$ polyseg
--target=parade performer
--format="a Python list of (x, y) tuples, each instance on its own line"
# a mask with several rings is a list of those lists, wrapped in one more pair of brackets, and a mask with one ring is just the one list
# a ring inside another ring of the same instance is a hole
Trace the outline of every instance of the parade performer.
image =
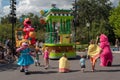
[(39, 57), (40, 53), (39, 55), (38, 50), (36, 50), (35, 57), (35, 66), (38, 66), (36, 65), (40, 66), (40, 61)]
[(100, 55), (100, 63), (101, 61), (100, 66), (111, 66), (112, 65), (113, 57), (110, 47), (109, 40), (108, 42), (108, 38), (105, 34), (101, 34), (100, 37), (100, 46), (102, 50), (101, 54)]
[(43, 54), (44, 61), (45, 69), (48, 69), (49, 65), (49, 54), (50, 54), (48, 50), (48, 47), (45, 47), (45, 50)]
[(67, 58), (66, 54), (62, 54), (64, 55), (59, 59), (59, 72), (63, 73), (68, 72), (69, 72), (70, 64)]
[(93, 39), (90, 41), (90, 45), (88, 47), (88, 56), (90, 57), (90, 61), (92, 66), (92, 70), (94, 73), (95, 68), (94, 70), (95, 67), (95, 64), (97, 60), (100, 56), (101, 48), (97, 45)]
[[(24, 39), (28, 39), (32, 42), (29, 44), (35, 44), (36, 40), (35, 42), (34, 30), (35, 29), (31, 27), (31, 22), (29, 18), (26, 18), (23, 23), (24, 25), (23, 31), (25, 32)], [(31, 35), (32, 35), (32, 36), (31, 37)]]
[(28, 67), (32, 64), (34, 64), (34, 61), (32, 57), (31, 58), (31, 54), (33, 56), (35, 55), (33, 54), (28, 46), (28, 43), (24, 42), (23, 42), (20, 48), (17, 48), (16, 52), (20, 52), (20, 56), (18, 60), (17, 64), (21, 66), (20, 71), (21, 72), (25, 72), (25, 74), (29, 74), (28, 69)]

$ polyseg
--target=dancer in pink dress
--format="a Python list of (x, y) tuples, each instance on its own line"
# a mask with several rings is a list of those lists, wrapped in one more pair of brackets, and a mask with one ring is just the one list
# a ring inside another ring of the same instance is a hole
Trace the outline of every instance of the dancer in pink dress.
[(113, 58), (112, 53), (110, 48), (110, 44), (109, 43), (108, 38), (105, 34), (101, 34), (100, 37), (100, 46), (102, 50), (100, 56), (100, 63), (101, 61), (100, 66), (111, 66), (112, 64)]

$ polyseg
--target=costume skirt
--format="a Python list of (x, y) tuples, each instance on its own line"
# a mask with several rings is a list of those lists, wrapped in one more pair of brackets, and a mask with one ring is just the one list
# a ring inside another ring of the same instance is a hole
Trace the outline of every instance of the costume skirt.
[(17, 64), (21, 66), (28, 66), (34, 63), (34, 61), (30, 54), (22, 54), (21, 52), (21, 55), (18, 60)]

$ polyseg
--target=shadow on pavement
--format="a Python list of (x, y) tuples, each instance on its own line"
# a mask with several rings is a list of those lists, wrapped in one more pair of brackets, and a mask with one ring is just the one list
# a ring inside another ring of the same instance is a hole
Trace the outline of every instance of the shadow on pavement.
[(47, 72), (43, 71), (45, 72), (41, 71), (29, 71), (31, 75), (32, 74), (46, 74), (55, 73), (59, 73), (56, 71), (45, 71)]
[(110, 67), (120, 67), (120, 64), (115, 64)]
[(79, 60), (80, 58), (79, 54), (78, 56), (77, 54), (76, 58), (68, 58), (68, 60)]
[[(30, 74), (47, 74), (56, 73), (60, 73), (57, 71), (43, 71), (45, 72), (41, 71), (30, 71), (29, 70)], [(77, 72), (81, 70), (79, 70), (70, 70), (70, 72)]]
[(92, 71), (86, 71), (84, 72), (88, 73), (91, 72), (89, 73), (100, 72), (120, 72), (120, 68), (118, 71), (118, 69), (112, 70), (114, 69), (110, 70), (95, 70), (94, 72)]
[(19, 66), (17, 64), (11, 63), (9, 64), (5, 64), (1, 66), (0, 67), (0, 72), (10, 70), (12, 71), (17, 69)]
[(70, 70), (70, 72), (79, 72), (81, 70)]
[(117, 70), (99, 70), (96, 72), (120, 72), (120, 70), (116, 69)]

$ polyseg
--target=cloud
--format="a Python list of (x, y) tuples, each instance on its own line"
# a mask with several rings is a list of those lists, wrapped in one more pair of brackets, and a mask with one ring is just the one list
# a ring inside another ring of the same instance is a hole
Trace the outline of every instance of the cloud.
[(57, 6), (57, 7), (66, 9), (70, 9), (70, 7), (72, 7), (71, 3), (72, 5), (72, 0), (68, 0), (70, 1), (66, 0), (66, 1), (56, 0), (52, 1), (54, 0), (43, 0), (45, 1), (41, 0), (22, 0), (18, 3), (17, 8), (17, 14), (25, 14), (31, 12), (35, 13), (39, 13), (41, 11), (39, 10), (46, 9), (50, 9), (51, 8), (51, 4), (56, 4)]
[(111, 0), (109, 1), (113, 2), (113, 6), (117, 6), (119, 2), (119, 0)]
[[(40, 10), (45, 9), (50, 9), (51, 8), (51, 4), (56, 4), (58, 8), (69, 9), (73, 6), (71, 5), (73, 0), (67, 0), (63, 1), (59, 0), (43, 0), (45, 1), (41, 0), (17, 0), (17, 3), (16, 8), (17, 8), (16, 12), (17, 16), (19, 16), (23, 14), (26, 14), (30, 12), (34, 13), (39, 14)], [(6, 15), (10, 13), (9, 5), (7, 5), (3, 7), (3, 11), (1, 11), (5, 14), (3, 15)], [(3, 0), (0, 0), (1, 1)]]
[[(16, 8), (17, 8), (16, 12), (17, 16), (21, 16), (20, 15), (29, 13), (29, 12), (38, 14), (39, 16), (40, 14), (39, 15), (40, 10), (44, 9), (45, 10), (46, 9), (47, 10), (51, 8), (51, 4), (56, 4), (56, 8), (57, 7), (61, 9), (68, 9), (72, 8), (72, 5), (70, 4), (72, 4), (74, 0), (17, 0), (17, 3)], [(2, 5), (1, 2), (6, 0), (0, 0), (0, 8), (2, 11), (3, 12), (2, 16), (3, 14), (6, 15), (10, 13), (9, 4), (4, 6), (3, 5), (1, 9), (1, 5)], [(119, 0), (111, 0), (115, 6), (116, 5), (117, 5)]]

